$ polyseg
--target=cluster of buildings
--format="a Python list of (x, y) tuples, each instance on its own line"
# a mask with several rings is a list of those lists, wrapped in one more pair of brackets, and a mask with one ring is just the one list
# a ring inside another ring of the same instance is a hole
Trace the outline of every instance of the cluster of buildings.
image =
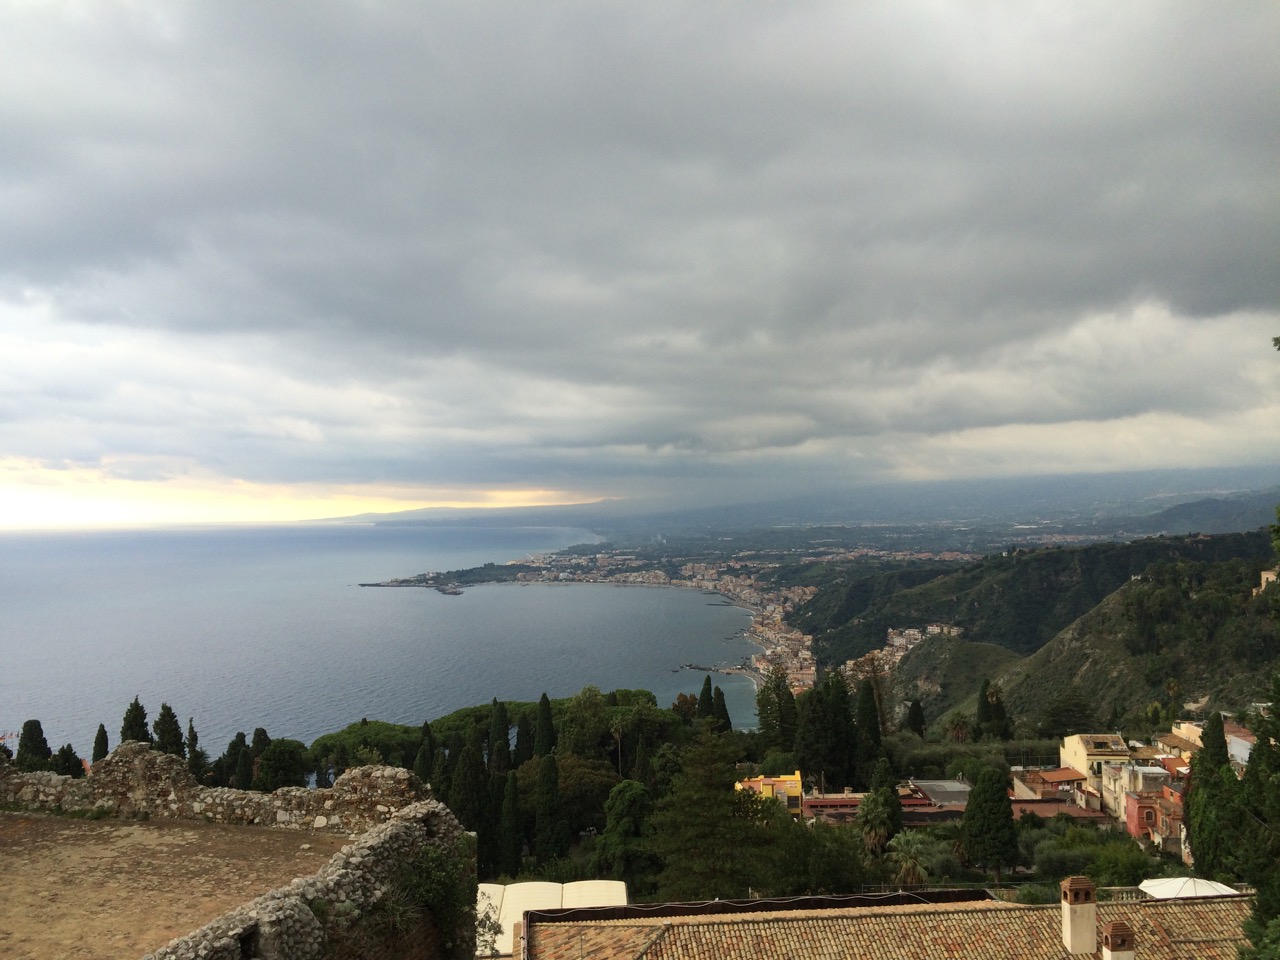
[(940, 636), (961, 637), (964, 629), (952, 624), (935, 623), (924, 627), (892, 628), (887, 631), (886, 643), (883, 648), (871, 651), (859, 658), (848, 660), (838, 669), (851, 682), (857, 682), (869, 677), (888, 675), (910, 650), (929, 637)]

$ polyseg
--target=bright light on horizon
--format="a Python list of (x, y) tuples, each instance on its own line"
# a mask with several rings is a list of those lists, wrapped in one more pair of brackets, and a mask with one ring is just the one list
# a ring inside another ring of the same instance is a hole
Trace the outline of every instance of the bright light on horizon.
[(485, 489), (438, 489), (404, 486), (307, 483), (289, 484), (252, 483), (190, 473), (144, 479), (130, 479), (111, 475), (108, 469), (76, 467), (58, 471), (15, 458), (0, 459), (0, 530), (55, 530), (119, 528), (179, 524), (299, 522), (374, 513), (388, 513), (427, 508), (483, 509), (561, 505), (586, 501), (560, 491)]

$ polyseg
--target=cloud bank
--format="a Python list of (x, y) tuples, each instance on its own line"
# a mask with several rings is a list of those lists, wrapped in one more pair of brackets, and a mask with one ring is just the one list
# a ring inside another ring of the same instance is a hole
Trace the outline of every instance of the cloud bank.
[(0, 453), (11, 490), (125, 489), (199, 491), (199, 497), (332, 498), (395, 504), (647, 497), (706, 501), (876, 480), (1280, 462), (1280, 364), (1268, 338), (1280, 332), (1280, 61), (1273, 55), (1280, 14), (1276, 5), (813, 3), (792, 5), (371, 3), (46, 3), (0, 9)]

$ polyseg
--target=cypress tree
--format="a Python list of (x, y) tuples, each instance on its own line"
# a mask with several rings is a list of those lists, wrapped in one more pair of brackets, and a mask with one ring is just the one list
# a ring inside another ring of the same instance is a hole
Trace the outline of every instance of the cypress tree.
[[(428, 720), (422, 724), (422, 738), (421, 749), (425, 749), (426, 753), (428, 772), (435, 754), (437, 743), (436, 736)], [(427, 782), (427, 777), (420, 777), (424, 783)]]
[(540, 866), (565, 855), (569, 847), (568, 827), (562, 813), (559, 788), (558, 767), (554, 753), (540, 758), (537, 774), (537, 792), (536, 796), (534, 852)]
[(881, 743), (881, 726), (874, 688), (870, 679), (865, 678), (859, 683), (855, 717), (855, 724), (858, 734), (878, 749)]
[(492, 703), (489, 733), (488, 768), (491, 775), (504, 777), (511, 767), (510, 726), (509, 716), (505, 704), (494, 698)]
[(148, 743), (152, 743), (152, 736), (147, 724), (147, 714), (137, 695), (128, 706), (124, 715), (120, 736), (120, 742), (132, 741)]
[(969, 860), (986, 868), (994, 868), (997, 883), (1003, 867), (1014, 865), (1018, 855), (1017, 835), (1008, 794), (1007, 776), (991, 768), (985, 768), (979, 776), (970, 793), (963, 817), (961, 831), (965, 853)]
[(183, 736), (179, 721), (173, 709), (166, 703), (162, 703), (159, 713), (153, 725), (155, 736), (154, 747), (160, 752), (185, 758), (186, 754)]
[(521, 713), (517, 725), (515, 747), (512, 759), (512, 767), (517, 769), (534, 756), (534, 741), (532, 725), (527, 711)]
[(68, 743), (60, 747), (52, 759), (51, 768), (55, 773), (76, 778), (82, 778), (86, 775), (83, 762), (76, 753), (72, 744)]
[(96, 762), (106, 757), (109, 754), (107, 733), (103, 724), (100, 724), (95, 737), (92, 755), (92, 762)]
[(413, 772), (423, 784), (429, 784), (431, 780), (433, 755), (425, 741), (417, 752), (413, 764)]
[(1197, 871), (1207, 877), (1223, 876), (1232, 879), (1234, 872), (1232, 867), (1238, 853), (1242, 822), (1238, 808), (1240, 789), (1230, 763), (1221, 714), (1215, 711), (1206, 722), (1202, 732), (1202, 748), (1191, 758), (1190, 795), (1186, 798), (1188, 834)]
[(263, 727), (257, 727), (254, 731), (250, 747), (252, 755), (255, 760), (263, 754), (272, 741), (270, 737)]
[(189, 717), (186, 739), (186, 752), (188, 764), (188, 769), (196, 780), (202, 782), (206, 776), (209, 764), (207, 752), (199, 747), (199, 737), (194, 727), (193, 718)]
[(482, 739), (478, 728), (474, 726), (455, 768), (448, 797), (448, 805), (450, 809), (466, 829), (478, 832), (489, 805), (488, 778), (485, 772)]
[[(1244, 878), (1256, 888), (1253, 912), (1244, 927), (1252, 946), (1240, 952), (1243, 960), (1262, 960), (1276, 955), (1266, 951), (1278, 945), (1277, 928), (1280, 924), (1280, 671), (1271, 680), (1269, 713), (1256, 719), (1253, 731), (1256, 736), (1244, 777), (1240, 783), (1242, 820), (1246, 825), (1242, 844), (1243, 862), (1239, 865)], [(1276, 534), (1280, 539), (1280, 527), (1275, 527)]]
[(907, 728), (921, 738), (925, 736), (926, 723), (923, 708), (919, 700), (912, 700), (909, 707), (906, 721)]
[(247, 746), (239, 750), (235, 766), (233, 787), (242, 790), (247, 790), (251, 788), (254, 777), (254, 759), (251, 748)]
[(696, 715), (697, 719), (714, 719), (714, 699), (711, 678), (706, 675), (698, 698)]
[(24, 722), (20, 735), (15, 761), (19, 770), (26, 772), (47, 770), (51, 769), (53, 754), (44, 734), (41, 722), (37, 719), (30, 719)]
[(728, 711), (724, 693), (718, 685), (714, 687), (713, 700), (713, 718), (717, 732), (724, 733), (732, 730), (732, 722)]
[(506, 774), (498, 833), (497, 853), (495, 859), (495, 868), (498, 873), (513, 878), (517, 876), (520, 870), (523, 841), (519, 803), (518, 782), (516, 772), (512, 770)]
[(545, 691), (538, 702), (533, 752), (535, 756), (541, 757), (551, 753), (554, 749), (556, 744), (556, 733), (549, 699)]

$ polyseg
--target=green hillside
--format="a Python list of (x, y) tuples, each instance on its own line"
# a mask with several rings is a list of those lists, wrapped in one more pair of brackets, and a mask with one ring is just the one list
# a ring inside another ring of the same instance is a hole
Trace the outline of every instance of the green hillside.
[(1036, 653), (1012, 665), (996, 677), (1004, 689), (1004, 702), (1014, 716), (1041, 717), (1056, 699), (1074, 692), (1092, 713), (1094, 721), (1143, 715), (1153, 702), (1176, 713), (1183, 703), (1209, 698), (1208, 709), (1238, 711), (1263, 698), (1270, 675), (1280, 667), (1280, 599), (1276, 587), (1257, 597), (1253, 595), (1263, 561), (1239, 559), (1220, 563), (1168, 562), (1155, 565), (1140, 579), (1128, 582), (1093, 610), (1063, 630)]
[(927, 721), (932, 722), (954, 709), (965, 708), (972, 714), (975, 696), (983, 680), (999, 676), (1023, 659), (1011, 651), (993, 644), (974, 643), (945, 636), (935, 636), (926, 639), (906, 654), (894, 670), (892, 676), (893, 700), (897, 703), (908, 703), (912, 700), (920, 700)]
[[(1122, 586), (1157, 562), (1210, 562), (1237, 559), (1270, 563), (1273, 553), (1269, 534), (1261, 529), (1254, 533), (1150, 538), (1127, 543), (1106, 543), (1077, 548), (1050, 548), (1012, 551), (1007, 555), (989, 557), (951, 573), (901, 571), (894, 575), (900, 580), (866, 582), (865, 578), (826, 586), (791, 618), (791, 622), (815, 637), (815, 654), (823, 664), (837, 664), (882, 646), (888, 629), (943, 621), (964, 627), (966, 641), (996, 645), (1020, 654), (1032, 654)], [(910, 573), (919, 577), (909, 585), (901, 579)]]

